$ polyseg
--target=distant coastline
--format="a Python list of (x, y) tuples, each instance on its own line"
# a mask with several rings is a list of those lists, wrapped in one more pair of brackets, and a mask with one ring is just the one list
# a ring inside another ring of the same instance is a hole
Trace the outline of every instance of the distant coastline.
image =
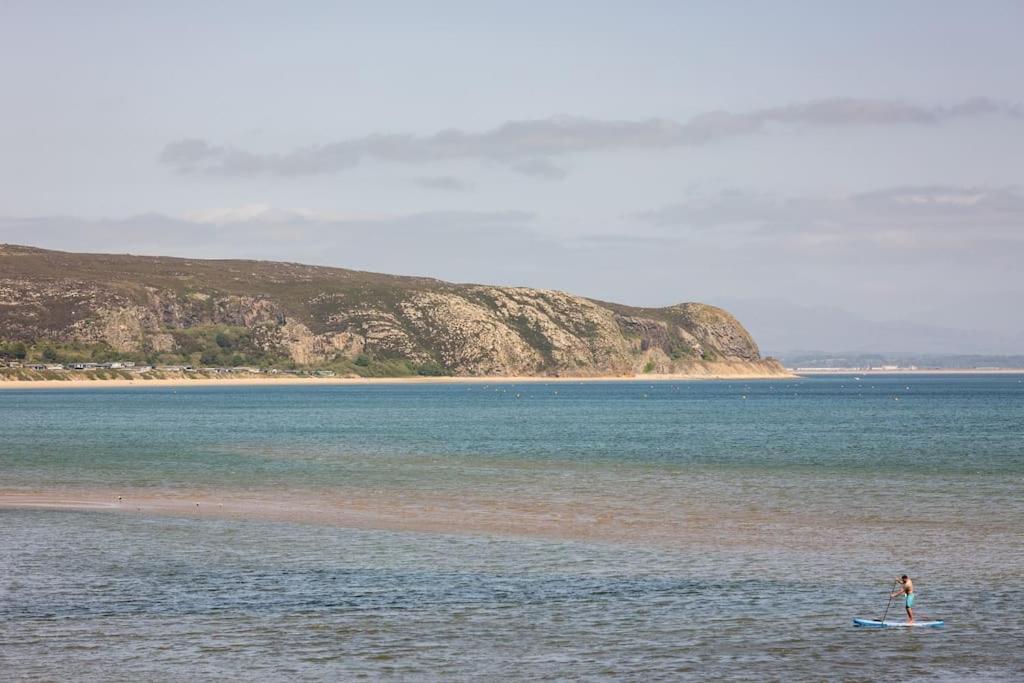
[(859, 368), (786, 368), (796, 376), (867, 375), (962, 375), (985, 374), (1024, 374), (1024, 368), (871, 368), (867, 369)]
[(411, 376), (389, 377), (336, 377), (281, 375), (221, 376), (196, 373), (188, 375), (182, 374), (157, 378), (91, 378), (79, 375), (58, 379), (48, 378), (16, 379), (0, 376), (0, 390), (9, 389), (151, 388), (169, 388), (225, 386), (302, 386), (470, 384), (523, 384), (615, 382), (652, 382), (718, 380), (782, 380), (824, 376), (972, 375), (1024, 375), (1024, 368), (929, 369), (787, 368), (784, 372), (774, 373), (713, 369), (700, 373), (672, 374), (645, 374), (606, 376)]

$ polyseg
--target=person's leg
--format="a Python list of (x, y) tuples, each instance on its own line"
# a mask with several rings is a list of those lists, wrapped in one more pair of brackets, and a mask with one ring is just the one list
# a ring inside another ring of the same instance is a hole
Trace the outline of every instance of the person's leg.
[(908, 615), (908, 622), (910, 623), (914, 623), (914, 617), (912, 608), (910, 606), (906, 606), (906, 611)]

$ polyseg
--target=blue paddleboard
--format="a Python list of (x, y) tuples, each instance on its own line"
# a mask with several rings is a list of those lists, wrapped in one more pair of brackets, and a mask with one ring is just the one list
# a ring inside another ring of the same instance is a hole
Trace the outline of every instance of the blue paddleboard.
[(912, 623), (906, 622), (884, 621), (854, 618), (853, 621), (854, 626), (860, 627), (877, 628), (916, 627), (930, 627), (935, 628), (944, 626), (944, 621), (940, 620), (930, 621), (916, 621)]

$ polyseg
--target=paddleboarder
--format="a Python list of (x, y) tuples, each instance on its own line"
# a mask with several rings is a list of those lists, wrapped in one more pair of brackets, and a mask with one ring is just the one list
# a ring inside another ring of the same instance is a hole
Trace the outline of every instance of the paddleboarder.
[(905, 601), (905, 607), (908, 617), (908, 622), (912, 624), (914, 621), (913, 608), (915, 600), (914, 586), (912, 580), (906, 575), (902, 575), (898, 581), (900, 588), (891, 594), (890, 598), (898, 597), (902, 595)]

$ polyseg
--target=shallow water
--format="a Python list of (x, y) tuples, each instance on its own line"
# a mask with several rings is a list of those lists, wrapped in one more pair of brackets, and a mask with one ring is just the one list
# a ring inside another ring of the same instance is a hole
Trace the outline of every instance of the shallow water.
[[(1015, 680), (1024, 672), (1024, 541), (1024, 385), (1019, 377), (913, 377), (746, 382), (117, 389), (0, 391), (0, 491), (53, 497), (124, 496), (131, 504), (114, 511), (0, 509), (0, 671), (13, 678), (339, 678), (593, 678), (868, 679)], [(893, 576), (906, 572), (918, 583), (920, 616), (947, 620), (944, 631), (860, 631), (849, 626), (853, 616), (880, 617)], [(194, 512), (134, 510), (134, 501), (202, 496), (204, 507)], [(257, 502), (230, 520), (207, 501)], [(360, 525), (344, 514), (360, 504)]]

